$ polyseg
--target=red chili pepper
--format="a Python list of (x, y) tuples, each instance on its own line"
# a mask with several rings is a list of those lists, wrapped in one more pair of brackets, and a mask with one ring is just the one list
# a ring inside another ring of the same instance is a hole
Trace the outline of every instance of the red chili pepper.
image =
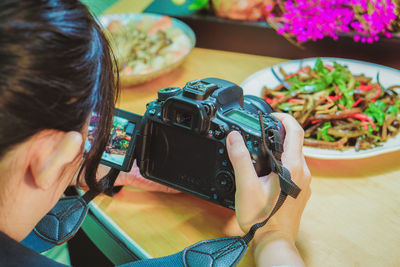
[(309, 67), (304, 67), (300, 69), (298, 69), (300, 70), (294, 73), (290, 74), (289, 74), (283, 78), (286, 80), (298, 75), (298, 74), (307, 70), (308, 68)]
[[(367, 122), (366, 121), (370, 123), (374, 131), (375, 129), (376, 131), (376, 127), (373, 121), (370, 117), (365, 114), (361, 113), (355, 113), (357, 114), (352, 114), (347, 117), (357, 119), (363, 122)], [(364, 126), (363, 126), (364, 128), (366, 127)]]
[(318, 123), (322, 121), (321, 119), (319, 119), (311, 121), (312, 124), (314, 124)]
[(269, 104), (272, 104), (273, 100), (273, 99), (267, 97), (266, 99), (265, 97), (265, 101)]
[(299, 70), (299, 72), (305, 72), (309, 70), (311, 68), (307, 66), (308, 67), (304, 67)]
[(339, 95), (333, 96), (329, 96), (329, 100), (330, 99), (334, 101), (339, 101), (337, 100), (341, 99), (343, 94), (341, 92)]
[(377, 91), (375, 97), (370, 101), (374, 102), (380, 97), (381, 91), (382, 91), (380, 86), (378, 85), (380, 84), (376, 84), (377, 88)]
[(343, 106), (345, 105), (337, 104), (338, 106), (344, 110), (348, 109), (346, 108), (348, 107)]
[(356, 107), (359, 103), (363, 101), (365, 99), (359, 98), (358, 100), (353, 103), (352, 107)]
[(334, 67), (330, 65), (324, 65), (324, 67), (330, 71), (333, 71), (334, 69)]
[(360, 84), (360, 90), (365, 91), (369, 91), (373, 89), (373, 85), (371, 84)]
[(275, 102), (279, 101), (279, 99), (275, 98), (274, 99), (266, 97), (265, 100), (268, 104), (271, 104)]
[(300, 99), (291, 99), (289, 100), (288, 101), (288, 102), (294, 104), (299, 105), (303, 105), (304, 103), (304, 101)]
[(340, 92), (340, 90), (336, 84), (333, 84), (335, 88), (335, 90)]
[(276, 96), (279, 98), (283, 98), (285, 95), (286, 94), (280, 93), (276, 93)]
[(299, 72), (295, 72), (297, 73), (293, 73), (286, 76), (283, 78), (286, 80), (298, 75)]

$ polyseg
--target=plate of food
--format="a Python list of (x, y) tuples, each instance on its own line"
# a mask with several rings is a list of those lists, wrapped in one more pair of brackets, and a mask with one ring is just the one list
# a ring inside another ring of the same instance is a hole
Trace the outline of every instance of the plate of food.
[(325, 159), (356, 159), (369, 157), (398, 150), (400, 150), (400, 113), (400, 71), (395, 69), (380, 65), (361, 61), (337, 58), (321, 57), (323, 58), (310, 58), (285, 62), (259, 71), (248, 77), (241, 85), (245, 93), (261, 97), (267, 101), (275, 111), (288, 113), (295, 117), (305, 131), (305, 137), (303, 151), (306, 157)]
[(105, 32), (110, 40), (111, 45), (116, 56), (122, 86), (129, 86), (149, 81), (162, 75), (165, 74), (180, 65), (195, 45), (196, 39), (194, 34), (190, 27), (184, 23), (174, 18), (167, 16), (148, 13), (137, 14), (129, 13), (127, 14), (114, 14), (102, 16), (100, 20)]

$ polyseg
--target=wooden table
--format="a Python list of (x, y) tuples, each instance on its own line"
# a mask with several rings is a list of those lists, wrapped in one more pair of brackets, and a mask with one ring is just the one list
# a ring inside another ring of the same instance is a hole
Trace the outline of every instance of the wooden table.
[[(311, 186), (313, 194), (304, 213), (297, 242), (300, 252), (308, 266), (400, 266), (400, 151), (362, 160), (328, 160), (306, 159), (314, 179)], [(198, 241), (231, 235), (240, 234), (232, 211), (185, 194), (172, 195), (161, 193), (151, 193), (127, 187), (112, 199), (103, 195), (94, 201), (105, 213), (139, 245), (154, 258), (177, 252)], [(139, 86), (123, 89), (118, 105), (122, 109), (141, 114), (145, 112), (145, 104), (155, 99), (158, 89), (171, 86), (182, 86), (190, 80), (208, 77), (216, 77), (226, 79), (239, 84), (248, 76), (258, 70), (283, 61), (282, 59), (195, 48), (182, 65), (168, 75)], [(254, 266), (253, 255), (249, 252), (238, 266)]]

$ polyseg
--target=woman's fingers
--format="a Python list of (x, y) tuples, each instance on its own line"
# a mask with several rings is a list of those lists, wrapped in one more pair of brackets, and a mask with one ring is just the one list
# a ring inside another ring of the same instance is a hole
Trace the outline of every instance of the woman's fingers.
[(252, 224), (257, 221), (265, 215), (267, 204), (271, 190), (266, 190), (264, 185), (257, 175), (255, 170), (248, 150), (241, 135), (238, 132), (234, 131), (228, 135), (226, 144), (229, 157), (233, 167), (235, 174), (236, 191), (235, 196), (235, 207), (238, 221), (241, 226), (243, 231), (247, 231)]
[(302, 151), (303, 147), (304, 135), (304, 131), (295, 118), (287, 114), (281, 113), (273, 113), (273, 115), (281, 121), (285, 129), (286, 134), (284, 142), (284, 151), (282, 155), (282, 162), (285, 167), (290, 171), (292, 180), (301, 188), (309, 182), (310, 177), (308, 168), (305, 162), (304, 156)]
[(304, 131), (295, 118), (287, 114), (281, 113), (273, 113), (273, 115), (281, 121), (285, 129), (286, 134), (284, 141), (284, 151), (288, 160), (297, 161), (302, 154), (302, 150), (304, 138)]
[(232, 131), (227, 137), (226, 144), (227, 142), (227, 151), (235, 173), (235, 178), (236, 182), (237, 192), (245, 194), (249, 191), (254, 191), (254, 186), (259, 184), (258, 177), (256, 173), (248, 150), (241, 135), (236, 131)]

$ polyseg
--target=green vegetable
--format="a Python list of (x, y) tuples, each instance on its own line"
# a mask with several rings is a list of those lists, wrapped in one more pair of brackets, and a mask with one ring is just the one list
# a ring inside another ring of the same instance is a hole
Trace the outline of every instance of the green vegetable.
[(386, 114), (390, 115), (391, 114), (395, 115), (399, 113), (399, 108), (395, 106), (391, 106), (387, 109)]
[(317, 139), (321, 140), (322, 139), (326, 141), (332, 142), (336, 140), (335, 139), (327, 133), (329, 128), (333, 127), (332, 126), (330, 122), (325, 122), (323, 126), (319, 129), (317, 135)]
[(400, 98), (398, 99), (397, 99), (395, 103), (393, 104), (395, 105), (389, 106), (389, 107), (386, 112), (386, 114), (391, 115), (389, 114), (397, 115), (399, 113), (400, 105)]
[(329, 73), (329, 70), (325, 68), (323, 63), (321, 59), (319, 57), (316, 61), (314, 68), (314, 72), (315, 70), (320, 76), (324, 76)]
[(352, 108), (353, 103), (354, 105), (354, 101), (353, 97), (354, 91), (351, 89), (348, 90), (346, 84), (346, 83), (341, 80), (339, 81), (338, 81), (337, 85), (339, 89), (342, 93), (344, 97), (345, 101), (341, 101), (344, 103), (342, 105), (346, 106), (348, 108)]
[(326, 83), (327, 84), (329, 85), (333, 83), (334, 79), (334, 74), (330, 72), (326, 74), (323, 76), (323, 77)]
[(290, 103), (286, 102), (287, 103), (283, 103), (279, 105), (278, 104), (278, 108), (283, 111), (287, 111), (286, 112), (290, 111), (293, 105), (294, 104)]
[(386, 105), (384, 102), (380, 101), (376, 101), (375, 103), (369, 103), (368, 107), (365, 111), (364, 113), (370, 117), (374, 119), (374, 120), (377, 124), (378, 125), (382, 126), (385, 119), (386, 115), (384, 111), (386, 109)]

